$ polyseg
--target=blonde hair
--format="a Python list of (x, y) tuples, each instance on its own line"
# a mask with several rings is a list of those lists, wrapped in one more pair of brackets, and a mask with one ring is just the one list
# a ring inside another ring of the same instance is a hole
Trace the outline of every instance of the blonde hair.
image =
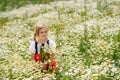
[(39, 37), (39, 31), (44, 28), (49, 29), (45, 26), (47, 25), (41, 24), (40, 25), (36, 25), (34, 31), (34, 41), (38, 41)]

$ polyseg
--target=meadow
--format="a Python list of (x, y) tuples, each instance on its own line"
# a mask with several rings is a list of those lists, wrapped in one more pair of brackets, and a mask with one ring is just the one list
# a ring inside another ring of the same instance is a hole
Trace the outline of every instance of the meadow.
[[(120, 80), (120, 0), (84, 0), (50, 1), (50, 0), (47, 2), (40, 2), (43, 4), (30, 4), (21, 6), (17, 8), (13, 8), (7, 9), (8, 8), (1, 9), (0, 16), (0, 80)], [(56, 51), (56, 58), (58, 63), (57, 68), (58, 66), (58, 74), (42, 73), (40, 68), (36, 68), (37, 72), (33, 71), (35, 63), (31, 59), (31, 54), (29, 51), (29, 45), (33, 40), (34, 30), (35, 24), (43, 23), (47, 25), (49, 29), (49, 37), (55, 41), (57, 45)]]

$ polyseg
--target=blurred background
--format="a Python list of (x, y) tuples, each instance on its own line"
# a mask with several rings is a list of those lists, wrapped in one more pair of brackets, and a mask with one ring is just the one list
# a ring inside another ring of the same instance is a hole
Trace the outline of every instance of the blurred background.
[[(120, 0), (0, 0), (0, 80), (120, 80)], [(58, 67), (58, 74), (51, 74), (47, 73), (47, 74), (42, 73), (40, 67), (36, 68), (36, 73), (33, 69), (35, 68), (35, 63), (31, 61), (31, 54), (29, 51), (29, 44), (33, 41), (34, 29), (35, 25), (41, 23), (46, 24), (49, 29), (49, 37), (55, 41), (57, 45), (56, 51), (56, 58), (58, 63), (57, 67)]]

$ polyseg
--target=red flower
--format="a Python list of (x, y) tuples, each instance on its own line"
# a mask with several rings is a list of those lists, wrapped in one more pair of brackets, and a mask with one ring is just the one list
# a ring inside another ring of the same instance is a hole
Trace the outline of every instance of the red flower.
[(41, 54), (35, 54), (35, 60), (36, 62), (40, 62), (41, 58)]
[(51, 64), (52, 68), (55, 68), (57, 63), (56, 62), (54, 59)]

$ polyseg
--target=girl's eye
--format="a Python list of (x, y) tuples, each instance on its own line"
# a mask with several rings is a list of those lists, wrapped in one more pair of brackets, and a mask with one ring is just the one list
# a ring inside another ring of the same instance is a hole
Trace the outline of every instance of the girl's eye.
[(39, 32), (42, 33), (47, 33), (47, 31), (41, 31), (43, 32)]
[(39, 32), (42, 33), (44, 32)]
[(46, 33), (47, 33), (47, 31), (43, 32)]

